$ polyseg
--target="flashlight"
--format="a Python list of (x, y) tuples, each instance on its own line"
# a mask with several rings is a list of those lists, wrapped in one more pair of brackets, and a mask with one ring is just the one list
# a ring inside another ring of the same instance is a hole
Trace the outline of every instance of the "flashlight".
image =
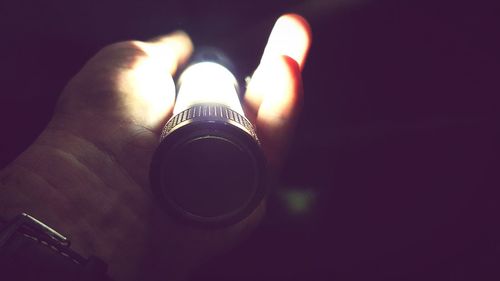
[(162, 132), (159, 145), (153, 157), (150, 170), (151, 187), (156, 198), (169, 214), (182, 220), (200, 225), (221, 227), (230, 225), (242, 220), (253, 212), (263, 199), (266, 189), (265, 160), (253, 125), (245, 116), (238, 96), (239, 86), (236, 78), (223, 64), (228, 64), (226, 58), (213, 50), (205, 50), (195, 55), (191, 63), (182, 71), (177, 83), (178, 92), (172, 118), (165, 125)]

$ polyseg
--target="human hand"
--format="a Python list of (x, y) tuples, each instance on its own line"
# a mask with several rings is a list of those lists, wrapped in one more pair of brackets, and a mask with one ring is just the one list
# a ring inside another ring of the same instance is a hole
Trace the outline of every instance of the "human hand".
[[(172, 77), (178, 67), (187, 60), (193, 48), (189, 37), (183, 33), (174, 33), (147, 42), (133, 41), (122, 42), (106, 47), (93, 57), (69, 83), (62, 94), (53, 118), (37, 140), (0, 175), (0, 214), (9, 218), (23, 211), (31, 214), (71, 237), (74, 249), (85, 256), (96, 255), (108, 263), (110, 275), (116, 280), (171, 280), (182, 279), (195, 266), (204, 260), (232, 246), (253, 229), (263, 214), (263, 205), (243, 221), (224, 229), (204, 229), (176, 224), (153, 200), (148, 181), (150, 160), (158, 144), (160, 131), (171, 114), (175, 97), (175, 89)], [(261, 62), (248, 86), (245, 102), (247, 114), (255, 123), (265, 152), (273, 169), (278, 168), (302, 98), (301, 78), (300, 74), (310, 43), (310, 30), (305, 20), (296, 15), (285, 15), (279, 19), (272, 32)]]

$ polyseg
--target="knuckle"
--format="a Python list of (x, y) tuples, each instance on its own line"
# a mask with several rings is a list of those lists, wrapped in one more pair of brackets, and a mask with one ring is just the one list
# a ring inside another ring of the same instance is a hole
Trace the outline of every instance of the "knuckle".
[(92, 68), (99, 69), (132, 69), (138, 62), (146, 60), (150, 57), (147, 52), (147, 43), (144, 42), (131, 40), (132, 41), (125, 41), (114, 43), (103, 48), (91, 59), (90, 64)]
[(100, 51), (98, 55), (107, 57), (118, 58), (129, 58), (133, 59), (147, 57), (148, 55), (145, 49), (145, 43), (140, 41), (130, 40), (128, 41), (124, 41), (111, 44), (105, 47)]

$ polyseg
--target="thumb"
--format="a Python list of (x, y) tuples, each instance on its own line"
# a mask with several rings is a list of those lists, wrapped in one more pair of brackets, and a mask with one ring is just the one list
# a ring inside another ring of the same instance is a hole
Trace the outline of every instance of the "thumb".
[(155, 131), (159, 131), (170, 115), (174, 104), (175, 96), (175, 85), (172, 77), (180, 66), (187, 61), (193, 50), (193, 45), (188, 35), (182, 31), (178, 31), (168, 35), (160, 36), (139, 45), (146, 55), (137, 60), (133, 67), (129, 72), (127, 76), (131, 79), (130, 87), (133, 92), (132, 98), (132, 102), (139, 105), (143, 104), (143, 108), (138, 108), (139, 114), (145, 117), (144, 125)]
[(167, 35), (163, 35), (155, 37), (147, 41), (145, 45), (145, 50), (148, 54), (150, 56), (164, 64), (169, 73), (173, 76), (180, 65), (184, 64), (188, 59), (193, 51), (193, 45), (189, 36), (184, 31), (176, 31)]
[(158, 37), (149, 41), (124, 41), (106, 46), (87, 62), (82, 69), (68, 84), (60, 98), (57, 111), (71, 115), (79, 115), (83, 112), (92, 112), (91, 116), (97, 117), (101, 120), (107, 120), (111, 119), (138, 125), (153, 131), (158, 131), (172, 110), (175, 98), (175, 87), (172, 77), (179, 65), (183, 63), (191, 54), (193, 47), (188, 35), (182, 32), (175, 32), (168, 35)]

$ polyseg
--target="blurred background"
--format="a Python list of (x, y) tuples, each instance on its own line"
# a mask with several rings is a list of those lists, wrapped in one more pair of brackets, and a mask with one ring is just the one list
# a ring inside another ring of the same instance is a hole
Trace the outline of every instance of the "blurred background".
[(240, 78), (250, 74), (257, 65), (268, 35), (276, 18), (283, 12), (298, 12), (310, 21), (313, 32), (313, 45), (304, 71), (305, 105), (285, 168), (272, 192), (268, 215), (254, 235), (236, 249), (206, 264), (195, 273), (191, 280), (500, 280), (500, 249), (499, 144), (500, 45), (498, 7), (477, 1), (388, 1), (364, 0), (220, 1), (168, 0), (77, 1), (46, 0), (42, 1), (1, 1), (0, 6), (0, 129), (0, 163), (3, 168), (32, 142), (48, 122), (59, 94), (66, 83), (94, 53), (109, 43), (130, 39), (143, 40), (178, 29), (185, 29), (192, 37), (195, 44), (219, 47), (234, 59)]

